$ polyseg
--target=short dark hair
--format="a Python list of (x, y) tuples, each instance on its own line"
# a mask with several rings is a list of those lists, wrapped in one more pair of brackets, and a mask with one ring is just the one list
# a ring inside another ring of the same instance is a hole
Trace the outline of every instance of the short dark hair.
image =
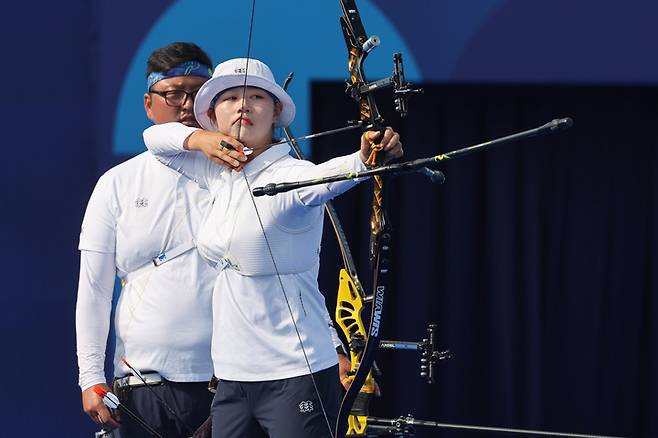
[(207, 53), (194, 43), (186, 42), (174, 42), (164, 47), (154, 50), (149, 57), (147, 61), (146, 78), (153, 72), (163, 72), (171, 69), (181, 63), (189, 61), (196, 61), (211, 68), (213, 63)]

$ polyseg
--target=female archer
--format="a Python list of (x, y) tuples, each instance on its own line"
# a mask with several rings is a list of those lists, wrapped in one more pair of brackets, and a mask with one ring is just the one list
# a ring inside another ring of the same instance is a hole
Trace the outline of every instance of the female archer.
[[(340, 400), (337, 359), (330, 332), (330, 320), (317, 281), (324, 203), (356, 185), (358, 181), (343, 181), (307, 187), (270, 197), (253, 198), (251, 188), (274, 182), (305, 180), (342, 173), (365, 170), (371, 142), (377, 139), (382, 146), (385, 160), (401, 157), (403, 151), (398, 134), (388, 127), (383, 133), (369, 132), (364, 134), (358, 151), (317, 165), (290, 157), (288, 144), (273, 145), (273, 128), (289, 126), (295, 115), (295, 105), (291, 98), (276, 82), (268, 66), (258, 60), (239, 58), (218, 64), (212, 77), (199, 89), (194, 106), (195, 116), (204, 131), (174, 123), (150, 127), (143, 133), (147, 147), (161, 162), (185, 175), (210, 192), (211, 201), (196, 239), (198, 251), (218, 271), (213, 294), (213, 324), (212, 355), (214, 370), (219, 382), (212, 408), (214, 437), (262, 436), (263, 431), (272, 438), (328, 437), (332, 435)], [(231, 136), (236, 141), (219, 144), (215, 133)]]

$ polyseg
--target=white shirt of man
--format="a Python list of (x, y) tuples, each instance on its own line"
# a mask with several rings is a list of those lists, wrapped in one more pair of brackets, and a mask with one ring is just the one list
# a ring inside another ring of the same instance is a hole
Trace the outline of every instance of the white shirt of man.
[[(289, 145), (275, 146), (260, 154), (239, 173), (227, 170), (209, 161), (200, 153), (184, 151), (182, 144), (194, 129), (175, 123), (155, 126), (145, 130), (144, 137), (146, 145), (162, 162), (184, 174), (209, 191), (212, 201), (199, 230), (197, 241), (199, 252), (216, 266), (218, 274), (213, 293), (213, 330), (212, 355), (215, 374), (223, 380), (260, 381), (290, 378), (314, 372), (328, 368), (338, 363), (324, 299), (318, 288), (317, 279), (324, 203), (355, 185), (355, 180), (310, 187), (271, 197), (256, 198), (257, 215), (242, 172), (246, 173), (251, 188), (273, 182), (302, 180), (325, 175), (364, 169), (358, 153), (334, 159), (320, 165), (294, 159), (288, 155)], [(266, 242), (261, 225), (261, 220), (267, 237)], [(304, 347), (302, 352), (297, 330)]]
[(154, 258), (173, 249), (193, 245), (193, 239), (208, 202), (208, 192), (200, 189), (193, 182), (158, 162), (150, 153), (146, 152), (109, 170), (99, 180), (88, 203), (80, 237), (81, 263), (76, 318), (79, 383), (82, 390), (98, 383), (105, 383), (104, 363), (115, 276), (122, 277), (125, 283), (117, 303), (114, 325), (116, 333), (115, 376), (121, 377), (131, 373), (120, 359), (125, 358), (137, 370), (158, 372), (166, 379), (179, 382), (208, 381), (212, 374), (210, 348), (212, 327), (211, 296), (216, 273), (194, 248), (157, 267), (151, 262)]

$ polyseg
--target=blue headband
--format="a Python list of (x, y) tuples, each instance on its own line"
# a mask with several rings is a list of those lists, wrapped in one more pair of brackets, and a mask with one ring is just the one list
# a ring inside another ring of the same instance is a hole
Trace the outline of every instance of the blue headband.
[(208, 79), (211, 77), (212, 71), (210, 67), (195, 61), (188, 61), (179, 64), (169, 70), (162, 72), (153, 72), (148, 75), (147, 80), (147, 92), (155, 84), (161, 80), (173, 77), (182, 76), (199, 76)]

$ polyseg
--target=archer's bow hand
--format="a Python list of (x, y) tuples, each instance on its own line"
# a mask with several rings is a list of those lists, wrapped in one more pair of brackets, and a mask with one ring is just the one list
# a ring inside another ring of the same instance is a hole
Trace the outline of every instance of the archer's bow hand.
[[(383, 132), (379, 131), (366, 131), (361, 137), (360, 159), (367, 165), (372, 167), (384, 164), (394, 159), (403, 157), (403, 148), (400, 139), (400, 135), (388, 126)], [(376, 162), (374, 161), (373, 152), (377, 151), (378, 156)]]

